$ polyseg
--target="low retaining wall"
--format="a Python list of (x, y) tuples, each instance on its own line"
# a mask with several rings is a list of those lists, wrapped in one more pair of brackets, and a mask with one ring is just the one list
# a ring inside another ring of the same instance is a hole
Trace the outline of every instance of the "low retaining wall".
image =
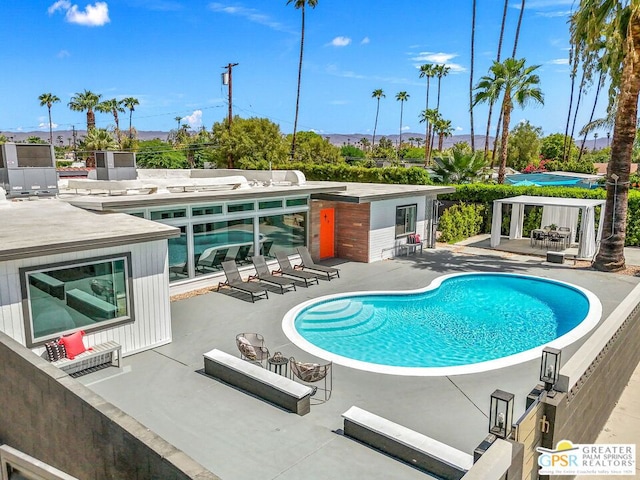
[(66, 473), (81, 479), (100, 478), (119, 478), (185, 480), (189, 479), (210, 480), (220, 479), (173, 446), (60, 370), (39, 357), (4, 334), (0, 332), (0, 384), (2, 388), (2, 407), (0, 411), (0, 444), (5, 443)]

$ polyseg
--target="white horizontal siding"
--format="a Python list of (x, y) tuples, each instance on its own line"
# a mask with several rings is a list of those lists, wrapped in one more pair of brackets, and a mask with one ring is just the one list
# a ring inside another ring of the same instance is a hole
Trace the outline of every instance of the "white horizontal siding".
[[(168, 248), (166, 240), (134, 244), (127, 246), (87, 250), (69, 253), (4, 262), (0, 262), (0, 329), (21, 344), (26, 345), (26, 338), (21, 300), (19, 268), (71, 261), (79, 261), (96, 257), (114, 255), (130, 252), (132, 263), (132, 293), (135, 322), (87, 334), (87, 346), (114, 340), (122, 346), (123, 354), (128, 354), (171, 342), (171, 324), (167, 256)], [(33, 351), (41, 352), (41, 348)]]
[(395, 225), (396, 207), (406, 205), (417, 204), (417, 220), (416, 229), (418, 234), (424, 238), (425, 218), (425, 196), (416, 196), (397, 199), (384, 200), (371, 203), (371, 220), (369, 240), (369, 262), (377, 261), (393, 257), (395, 253), (395, 246), (401, 243), (405, 243), (404, 239), (395, 239)]

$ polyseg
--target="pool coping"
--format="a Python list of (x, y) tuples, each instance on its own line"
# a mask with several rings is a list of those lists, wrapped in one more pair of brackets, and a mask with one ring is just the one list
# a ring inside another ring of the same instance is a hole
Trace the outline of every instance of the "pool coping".
[[(563, 348), (577, 341), (596, 328), (602, 317), (602, 304), (594, 293), (582, 287), (566, 282), (539, 276), (496, 272), (491, 273), (481, 272), (465, 272), (443, 275), (436, 278), (428, 285), (419, 289), (391, 291), (387, 290), (373, 291), (354, 291), (317, 297), (296, 305), (285, 314), (282, 321), (282, 328), (285, 336), (301, 349), (320, 358), (351, 368), (378, 373), (403, 376), (418, 376), (422, 377), (460, 375), (484, 372), (511, 366), (541, 357), (542, 350), (546, 347)], [(548, 343), (508, 356), (482, 362), (464, 365), (440, 367), (405, 367), (376, 364), (353, 359), (327, 351), (311, 343), (299, 334), (294, 325), (297, 315), (310, 305), (346, 297), (373, 295), (404, 295), (415, 294), (437, 289), (447, 279), (472, 275), (523, 277), (562, 285), (580, 292), (585, 296), (589, 304), (589, 310), (585, 318), (572, 330)]]

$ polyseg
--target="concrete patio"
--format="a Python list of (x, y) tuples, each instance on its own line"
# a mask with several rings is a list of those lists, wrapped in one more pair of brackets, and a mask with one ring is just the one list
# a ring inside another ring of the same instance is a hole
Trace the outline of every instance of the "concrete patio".
[[(269, 299), (252, 303), (240, 293), (210, 293), (172, 303), (173, 342), (168, 345), (124, 358), (122, 371), (110, 368), (81, 377), (80, 381), (225, 480), (260, 479), (279, 479), (283, 480), (333, 478), (353, 479), (426, 478), (425, 474), (341, 435), (341, 414), (354, 405), (427, 435), (470, 454), (487, 434), (489, 395), (497, 388), (516, 394), (515, 419), (523, 412), (526, 394), (538, 383), (539, 364), (537, 360), (489, 372), (448, 377), (400, 377), (366, 372), (334, 365), (332, 398), (326, 403), (312, 405), (311, 413), (301, 418), (201, 374), (204, 353), (214, 348), (236, 355), (235, 335), (240, 332), (261, 332), (271, 352), (280, 351), (285, 355), (307, 360), (313, 358), (289, 342), (281, 330), (283, 314), (295, 305), (311, 298), (337, 292), (387, 289), (410, 289), (425, 286), (439, 275), (458, 272), (510, 272), (541, 276), (570, 282), (590, 290), (600, 298), (605, 318), (640, 280), (635, 277), (575, 269), (568, 265), (548, 264), (540, 258), (456, 246), (425, 250), (423, 254), (370, 264), (352, 263), (335, 264), (341, 268), (341, 278), (284, 294), (270, 293)], [(577, 349), (575, 344), (563, 350), (563, 363)]]

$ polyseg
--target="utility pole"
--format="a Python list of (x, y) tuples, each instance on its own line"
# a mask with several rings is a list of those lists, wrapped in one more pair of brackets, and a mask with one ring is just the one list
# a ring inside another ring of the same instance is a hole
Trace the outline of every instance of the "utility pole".
[(72, 125), (72, 129), (73, 145), (73, 154), (74, 162), (77, 162), (77, 158), (76, 141), (76, 134), (75, 125)]
[[(228, 125), (229, 133), (231, 133), (231, 129), (233, 116), (232, 109), (232, 69), (239, 64), (237, 63), (230, 63), (225, 66), (221, 67), (226, 70), (222, 75), (222, 84), (228, 86)], [(234, 164), (233, 157), (231, 153), (229, 153), (228, 158), (228, 168), (233, 170)]]

